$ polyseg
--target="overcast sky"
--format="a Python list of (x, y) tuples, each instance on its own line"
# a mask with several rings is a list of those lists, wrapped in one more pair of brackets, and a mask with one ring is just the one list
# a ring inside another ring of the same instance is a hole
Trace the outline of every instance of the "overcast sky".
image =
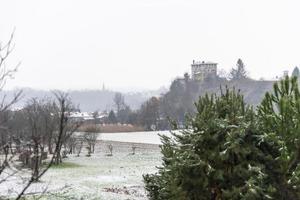
[(257, 78), (263, 77), (271, 78), (282, 74), (283, 70), (287, 69), (291, 71), (296, 65), (300, 65), (300, 11), (300, 1), (283, 0), (152, 0), (32, 0), (0, 0), (0, 41), (5, 42), (15, 26), (15, 50), (11, 57), (9, 64), (14, 65), (19, 59), (22, 63), (14, 80), (8, 82), (7, 88), (22, 87), (30, 87), (42, 89), (83, 89), (88, 88), (101, 90), (103, 82), (109, 89), (155, 89), (161, 86), (168, 86), (171, 81), (185, 72), (190, 72), (190, 65), (193, 59), (198, 60), (213, 61), (219, 63), (219, 67), (228, 70), (234, 66), (239, 57), (243, 60), (252, 77)]

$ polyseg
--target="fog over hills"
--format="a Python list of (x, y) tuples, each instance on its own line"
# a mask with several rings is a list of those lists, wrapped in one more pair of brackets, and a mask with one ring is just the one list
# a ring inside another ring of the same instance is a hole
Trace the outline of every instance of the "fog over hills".
[[(67, 91), (71, 97), (72, 101), (76, 106), (77, 104), (82, 111), (86, 111), (91, 112), (97, 110), (101, 111), (114, 109), (114, 104), (113, 100), (114, 96), (117, 91), (105, 90), (94, 90), (86, 89), (84, 90), (71, 90)], [(48, 90), (40, 90), (28, 88), (23, 88), (21, 89), (7, 90), (2, 92), (0, 96), (3, 97), (5, 94), (7, 100), (11, 99), (14, 95), (14, 94), (20, 90), (24, 91), (22, 97), (13, 107), (19, 108), (23, 107), (29, 99), (34, 98), (42, 99), (48, 97), (54, 97), (53, 92)], [(140, 92), (129, 92), (123, 93), (125, 99), (125, 103), (133, 109), (139, 109), (140, 105), (152, 96), (159, 96), (167, 91), (165, 88), (161, 88), (157, 90), (142, 91)]]
[[(224, 90), (226, 86), (230, 88), (234, 88), (241, 91), (245, 98), (245, 101), (251, 105), (257, 106), (263, 97), (266, 92), (272, 90), (273, 85), (275, 81), (257, 81), (248, 79), (246, 80), (233, 81), (223, 80), (218, 80), (205, 82), (201, 82), (197, 83), (199, 88), (192, 93), (193, 101), (197, 101), (199, 97), (207, 93), (220, 93), (220, 85)], [(86, 89), (84, 90), (70, 90), (66, 92), (68, 92), (73, 103), (82, 111), (92, 112), (97, 110), (100, 111), (115, 109), (113, 100), (115, 93), (119, 91), (105, 90)], [(23, 88), (21, 89), (7, 90), (3, 91), (0, 95), (1, 99), (5, 94), (7, 100), (11, 99), (18, 91), (22, 90), (23, 92), (22, 98), (13, 106), (16, 108), (22, 108), (26, 103), (29, 99), (33, 98), (42, 99), (48, 97), (54, 98), (53, 91), (46, 90), (42, 90), (27, 88)], [(164, 94), (169, 93), (170, 90), (162, 87), (162, 88), (155, 90), (128, 92), (122, 93), (125, 99), (125, 103), (131, 107), (131, 109), (135, 110), (140, 108), (141, 104), (148, 100), (151, 96), (160, 96), (164, 97)], [(175, 98), (184, 98), (178, 96)], [(185, 94), (180, 94), (181, 96)]]

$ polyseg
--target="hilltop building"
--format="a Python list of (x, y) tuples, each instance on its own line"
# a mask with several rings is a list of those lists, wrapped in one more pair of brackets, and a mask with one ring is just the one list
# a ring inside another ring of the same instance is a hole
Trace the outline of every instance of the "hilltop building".
[(205, 62), (203, 61), (201, 62), (193, 60), (193, 62), (191, 65), (191, 71), (192, 79), (195, 80), (199, 81), (203, 81), (207, 78), (216, 78), (217, 76), (217, 63), (209, 62)]

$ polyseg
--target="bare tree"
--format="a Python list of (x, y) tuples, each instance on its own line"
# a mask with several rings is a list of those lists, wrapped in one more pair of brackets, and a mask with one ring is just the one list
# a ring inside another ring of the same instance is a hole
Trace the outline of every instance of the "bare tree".
[(119, 114), (120, 110), (123, 109), (123, 108), (125, 105), (124, 95), (123, 97), (122, 93), (118, 92), (116, 93), (115, 94), (114, 99), (114, 103), (117, 109), (117, 114)]
[(108, 153), (107, 156), (113, 156), (113, 145), (111, 144), (110, 143), (107, 147), (109, 151), (109, 155)]
[(59, 109), (56, 103), (51, 99), (46, 99), (42, 105), (42, 111), (40, 114), (41, 119), (42, 117), (43, 129), (43, 130), (45, 134), (44, 142), (46, 142), (47, 143), (48, 151), (51, 155), (53, 152), (53, 146), (54, 142), (53, 139), (56, 129), (57, 131), (58, 118), (58, 114), (57, 110)]
[(137, 148), (133, 143), (132, 148), (132, 155), (135, 155), (136, 149)]
[(54, 93), (57, 99), (59, 106), (59, 114), (58, 112), (59, 118), (59, 122), (58, 135), (62, 135), (62, 141), (59, 146), (58, 151), (56, 151), (55, 159), (55, 163), (56, 165), (62, 162), (61, 154), (62, 146), (63, 144), (67, 145), (67, 142), (77, 129), (81, 126), (82, 122), (76, 121), (71, 119), (70, 116), (71, 112), (75, 109), (69, 98), (68, 94), (63, 92), (58, 91), (54, 92)]
[[(52, 137), (55, 130), (57, 130), (57, 117), (55, 117), (54, 112), (55, 110), (49, 108), (53, 107), (57, 110), (58, 107), (52, 105), (52, 100), (48, 99), (37, 100), (36, 98), (32, 98), (32, 99), (28, 101), (24, 109), (25, 117), (27, 124), (22, 128), (28, 131), (25, 131), (23, 137), (25, 136), (25, 141), (27, 141), (30, 149), (33, 148), (33, 157), (30, 157), (29, 167), (33, 170), (33, 175), (35, 176), (35, 180), (38, 181), (37, 177), (39, 174), (40, 165), (42, 164), (42, 160), (47, 159), (47, 151), (45, 151), (47, 144), (49, 152), (53, 151), (52, 150), (52, 141), (53, 143)], [(25, 162), (27, 159), (25, 156)], [(23, 162), (25, 165), (27, 164)]]
[[(1, 134), (0, 141), (0, 152), (4, 155), (4, 159), (0, 161), (0, 174), (2, 174), (6, 168), (11, 164), (8, 163), (12, 162), (15, 155), (12, 149), (12, 141), (13, 137), (10, 133), (8, 127), (8, 121), (10, 113), (9, 109), (10, 109), (12, 105), (16, 103), (21, 97), (22, 91), (18, 91), (12, 99), (7, 99), (6, 95), (2, 95), (2, 100), (0, 100), (0, 136)], [(13, 67), (8, 67), (7, 63), (8, 59), (14, 48), (13, 42), (14, 32), (13, 32), (10, 37), (7, 43), (0, 43), (0, 91), (1, 93), (8, 79), (13, 77), (20, 63), (19, 63)], [(6, 181), (6, 177), (5, 179), (0, 180), (0, 184)], [(13, 173), (8, 175), (9, 176), (13, 175)], [(8, 150), (11, 149), (11, 151)]]
[[(69, 138), (76, 131), (80, 124), (71, 122), (70, 118), (69, 117), (69, 113), (71, 109), (71, 105), (72, 105), (68, 98), (68, 94), (61, 92), (56, 92), (55, 95), (57, 99), (57, 107), (59, 108), (58, 113), (57, 113), (59, 117), (58, 120), (58, 125), (57, 134), (55, 138), (54, 137), (55, 145), (55, 149), (52, 156), (51, 160), (45, 168), (41, 170), (40, 169), (33, 172), (31, 177), (16, 199), (17, 200), (21, 199), (24, 195), (25, 193), (31, 185), (42, 177), (49, 169), (53, 164), (58, 164), (62, 162), (61, 153), (62, 145), (66, 142), (66, 138)], [(34, 149), (35, 149), (34, 155), (38, 155), (39, 152), (36, 152), (37, 147), (35, 145)], [(35, 166), (38, 166), (39, 159), (35, 159)], [(37, 124), (33, 123), (32, 125), (33, 127), (38, 126)], [(33, 142), (34, 145), (38, 144), (38, 142)], [(34, 131), (39, 130), (38, 128), (35, 128)]]
[(225, 79), (230, 78), (227, 72), (223, 69), (219, 69), (218, 72), (218, 77), (221, 78)]
[(30, 143), (29, 144), (33, 149), (33, 156), (31, 159), (30, 166), (33, 170), (32, 172), (34, 181), (38, 181), (39, 170), (41, 162), (41, 156), (40, 156), (44, 149), (43, 142), (43, 138), (45, 137), (43, 134), (42, 129), (43, 125), (41, 121), (40, 114), (42, 110), (41, 104), (37, 99), (33, 98), (28, 102), (26, 107), (25, 108), (27, 115), (29, 131), (29, 139)]
[(78, 140), (77, 138), (75, 145), (76, 154), (78, 154), (75, 156), (79, 157), (82, 150), (83, 145), (83, 141), (82, 140)]
[(98, 133), (96, 132), (85, 132), (84, 134), (84, 138), (88, 145), (88, 155), (90, 155), (90, 154), (95, 152), (95, 147), (98, 135)]
[(77, 142), (78, 139), (76, 137), (72, 136), (71, 136), (66, 143), (67, 150), (68, 154), (72, 154), (75, 153)]
[[(17, 70), (20, 65), (20, 62), (18, 63), (13, 67), (8, 67), (7, 65), (8, 59), (10, 55), (14, 49), (15, 45), (13, 44), (14, 32), (10, 35), (8, 42), (4, 44), (0, 43), (0, 91), (2, 91), (8, 79), (13, 77)], [(0, 104), (0, 112), (3, 112), (10, 108), (10, 107), (18, 101), (21, 96), (22, 92), (23, 91), (18, 91), (11, 100), (7, 100), (7, 98), (5, 94)]]

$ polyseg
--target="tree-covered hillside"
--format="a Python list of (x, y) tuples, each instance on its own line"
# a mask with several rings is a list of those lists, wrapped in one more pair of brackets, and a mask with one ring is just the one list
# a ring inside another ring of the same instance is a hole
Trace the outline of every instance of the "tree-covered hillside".
[(195, 108), (194, 104), (200, 96), (207, 94), (220, 94), (220, 87), (224, 87), (233, 88), (240, 91), (244, 96), (246, 103), (256, 106), (262, 99), (265, 93), (266, 92), (271, 90), (275, 81), (258, 81), (246, 78), (244, 79), (240, 79), (228, 80), (223, 78), (219, 78), (202, 82), (195, 81), (191, 79), (186, 75), (186, 78), (182, 79), (175, 79), (171, 85), (170, 90), (166, 94), (161, 97), (161, 114), (165, 117), (169, 117), (183, 123), (186, 114), (188, 113), (191, 114), (195, 112)]

